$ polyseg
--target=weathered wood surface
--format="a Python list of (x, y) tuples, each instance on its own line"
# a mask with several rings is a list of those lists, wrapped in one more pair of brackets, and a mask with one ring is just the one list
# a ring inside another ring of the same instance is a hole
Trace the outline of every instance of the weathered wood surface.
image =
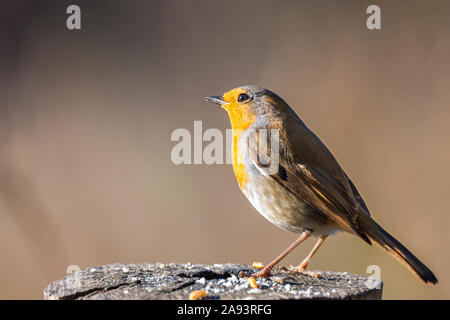
[(363, 299), (381, 299), (382, 291), (382, 282), (363, 276), (347, 273), (326, 272), (318, 271), (308, 274), (295, 274), (285, 269), (276, 269), (273, 273), (273, 277), (268, 279), (257, 279), (258, 288), (251, 288), (246, 278), (238, 275), (243, 272), (252, 274), (257, 270), (249, 266), (233, 264), (198, 265), (190, 264), (158, 264), (113, 264), (90, 268), (69, 274), (65, 277), (50, 284), (44, 291), (45, 299), (152, 299), (189, 299), (189, 294), (195, 290), (206, 290), (207, 296), (203, 299)]

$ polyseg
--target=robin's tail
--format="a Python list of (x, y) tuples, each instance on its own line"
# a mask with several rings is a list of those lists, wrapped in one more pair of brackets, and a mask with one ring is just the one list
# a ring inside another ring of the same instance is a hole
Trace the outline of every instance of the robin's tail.
[(369, 237), (380, 245), (401, 262), (412, 272), (426, 283), (436, 284), (438, 281), (436, 277), (430, 269), (428, 268), (405, 247), (388, 233), (369, 216), (365, 214), (360, 214), (359, 223), (362, 229)]

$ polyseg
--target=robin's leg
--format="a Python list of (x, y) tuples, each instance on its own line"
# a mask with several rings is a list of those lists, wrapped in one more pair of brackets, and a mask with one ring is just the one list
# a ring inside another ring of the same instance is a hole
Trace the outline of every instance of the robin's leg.
[(253, 277), (269, 277), (271, 269), (278, 263), (288, 254), (294, 249), (302, 242), (310, 236), (312, 234), (308, 231), (304, 231), (296, 241), (295, 241), (283, 252), (274, 260), (268, 265), (259, 271), (254, 274), (253, 273)]
[(300, 272), (304, 271), (307, 267), (311, 259), (325, 240), (328, 237), (326, 236), (322, 236), (317, 242), (311, 251), (308, 255), (303, 261), (302, 263), (295, 268), (296, 272)]

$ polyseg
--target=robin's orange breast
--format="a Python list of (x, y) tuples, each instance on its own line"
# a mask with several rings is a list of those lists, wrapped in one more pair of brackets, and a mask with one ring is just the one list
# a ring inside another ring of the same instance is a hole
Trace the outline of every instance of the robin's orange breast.
[(244, 162), (245, 158), (245, 153), (243, 149), (239, 146), (239, 142), (242, 135), (242, 130), (237, 130), (233, 129), (232, 152), (232, 162), (234, 173), (240, 187), (243, 192), (246, 187), (248, 180), (248, 173)]
[(232, 132), (233, 136), (232, 143), (232, 163), (234, 172), (237, 180), (241, 189), (245, 188), (245, 186), (248, 180), (248, 174), (246, 170), (244, 162), (245, 158), (245, 151), (242, 146), (238, 145), (244, 132), (253, 124), (256, 119), (256, 114), (252, 113), (249, 109), (243, 108), (226, 108), (229, 116), (232, 127)]

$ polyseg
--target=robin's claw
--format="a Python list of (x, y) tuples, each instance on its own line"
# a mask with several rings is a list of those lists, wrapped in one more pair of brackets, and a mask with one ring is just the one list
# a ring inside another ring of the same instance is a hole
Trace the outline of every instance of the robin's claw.
[(305, 269), (300, 266), (299, 267), (295, 267), (295, 268), (291, 270), (291, 274), (298, 275), (300, 274), (310, 276), (316, 278), (320, 278), (320, 276), (318, 272), (310, 271)]
[(300, 266), (296, 267), (292, 269), (291, 269), (290, 273), (293, 274), (302, 274), (306, 273), (306, 269)]
[(271, 276), (271, 270), (269, 269), (263, 268), (263, 269), (253, 274), (252, 276), (256, 278), (270, 278)]

